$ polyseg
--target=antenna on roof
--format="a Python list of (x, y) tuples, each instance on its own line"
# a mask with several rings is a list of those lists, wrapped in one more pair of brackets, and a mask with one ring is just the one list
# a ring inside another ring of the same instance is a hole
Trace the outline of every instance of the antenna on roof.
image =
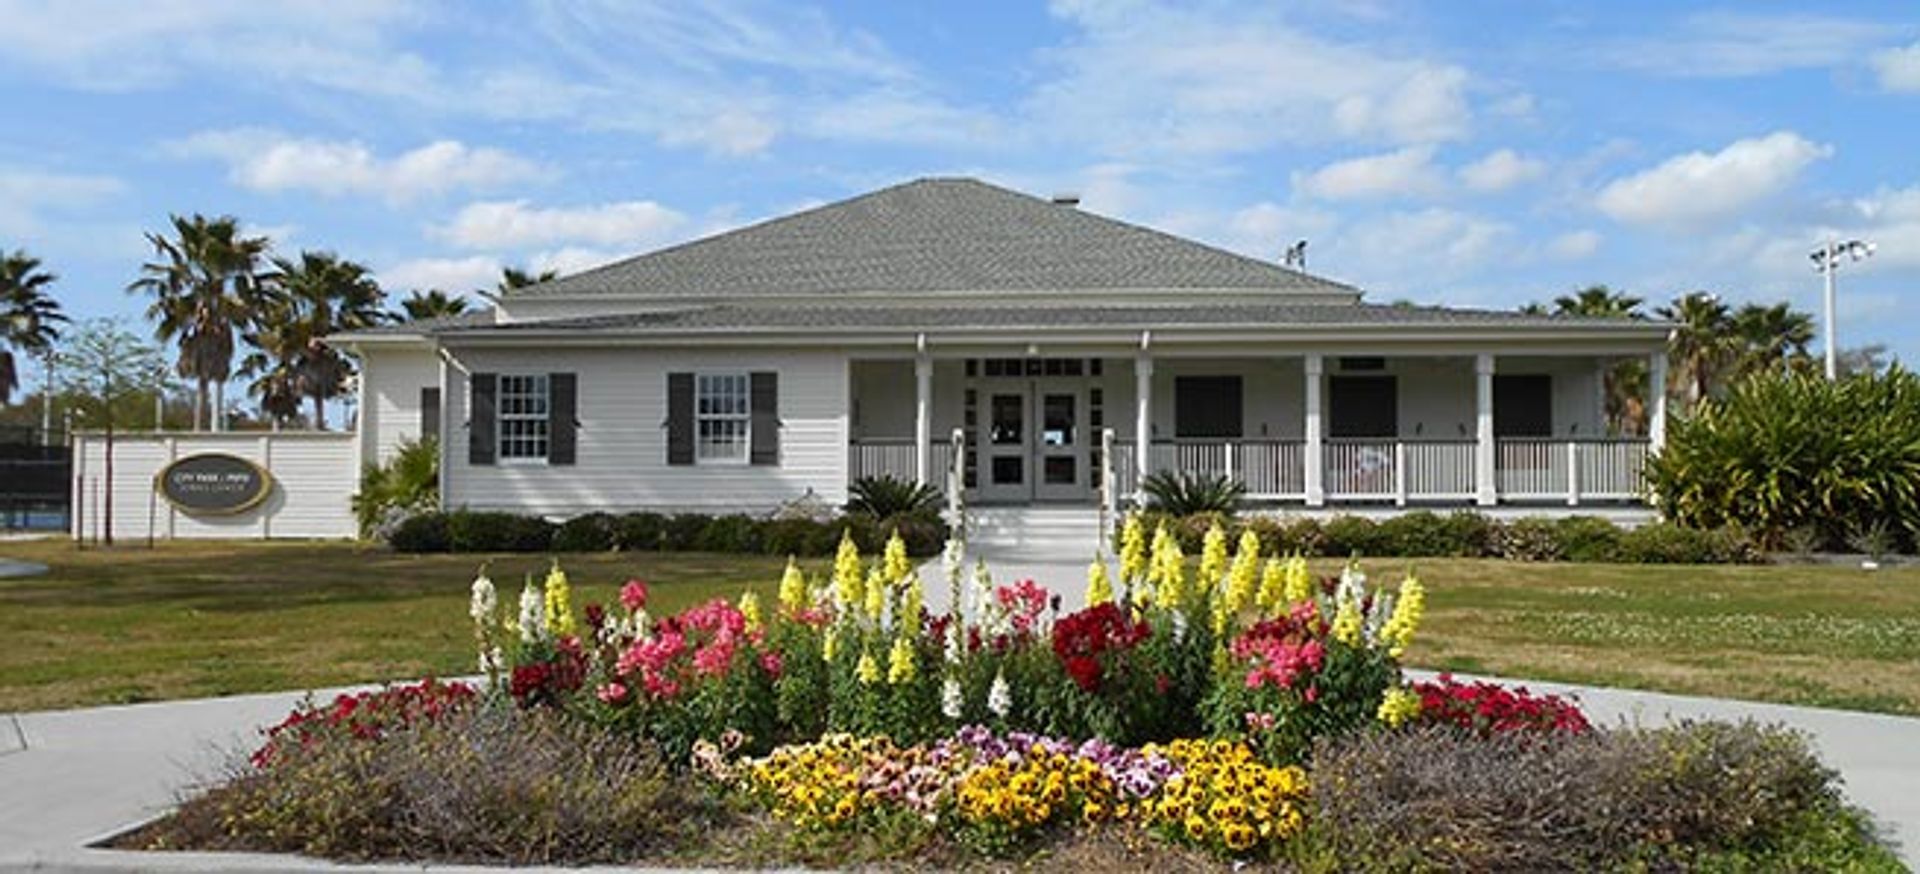
[(1054, 194), (1051, 199), (1051, 202), (1056, 205), (1068, 207), (1078, 207), (1081, 197), (1075, 193), (1068, 193), (1064, 192)]
[(1307, 265), (1306, 256), (1307, 240), (1301, 239), (1284, 249), (1283, 257), (1283, 265), (1297, 270), (1305, 270)]

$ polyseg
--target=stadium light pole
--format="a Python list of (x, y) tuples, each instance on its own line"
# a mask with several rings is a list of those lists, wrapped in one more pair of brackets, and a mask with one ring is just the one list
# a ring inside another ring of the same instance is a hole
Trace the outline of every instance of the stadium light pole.
[(1835, 272), (1840, 265), (1842, 256), (1856, 262), (1871, 256), (1875, 250), (1875, 244), (1856, 239), (1841, 242), (1836, 238), (1830, 237), (1824, 244), (1810, 255), (1816, 270), (1824, 275), (1824, 315), (1825, 375), (1829, 381), (1837, 379), (1836, 306)]

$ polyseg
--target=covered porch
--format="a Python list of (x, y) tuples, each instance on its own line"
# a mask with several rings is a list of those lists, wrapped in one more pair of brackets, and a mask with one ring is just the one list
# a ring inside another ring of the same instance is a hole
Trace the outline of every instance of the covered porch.
[(1097, 504), (1138, 499), (1143, 477), (1161, 471), (1238, 480), (1252, 503), (1306, 506), (1641, 505), (1642, 465), (1664, 435), (1663, 393), (1643, 397), (1645, 427), (1639, 434), (1610, 431), (1606, 413), (1607, 371), (1626, 360), (1644, 361), (1650, 386), (1664, 385), (1665, 354), (1631, 354), (1602, 349), (1424, 350), (1304, 351), (1288, 355), (1210, 354), (1193, 349), (1127, 354), (1098, 349), (1050, 349), (1043, 355), (1030, 348), (1017, 355), (977, 352), (850, 360), (849, 478), (888, 476), (944, 487), (957, 478), (967, 504)]

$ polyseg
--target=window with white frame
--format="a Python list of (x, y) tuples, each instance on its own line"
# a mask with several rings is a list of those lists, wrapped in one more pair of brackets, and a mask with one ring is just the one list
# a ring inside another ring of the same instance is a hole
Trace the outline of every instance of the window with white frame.
[(696, 456), (701, 462), (745, 462), (748, 456), (751, 415), (749, 379), (745, 373), (703, 373), (697, 375), (695, 396)]
[(549, 379), (546, 374), (504, 375), (499, 376), (497, 393), (499, 456), (502, 460), (542, 461), (547, 459), (549, 451)]

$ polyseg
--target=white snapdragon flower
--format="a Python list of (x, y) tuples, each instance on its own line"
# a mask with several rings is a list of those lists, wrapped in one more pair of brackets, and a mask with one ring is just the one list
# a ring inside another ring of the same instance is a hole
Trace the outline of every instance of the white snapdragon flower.
[(470, 615), (475, 623), (486, 623), (492, 618), (497, 608), (497, 590), (492, 580), (482, 571), (474, 580), (471, 586)]
[(941, 708), (944, 715), (953, 720), (959, 720), (962, 714), (964, 701), (962, 689), (958, 680), (949, 676), (943, 683)]
[(545, 638), (546, 632), (544, 610), (544, 592), (529, 580), (523, 588), (519, 601), (518, 624), (520, 637), (523, 643), (535, 643)]
[(505, 660), (504, 652), (497, 646), (480, 651), (478, 662), (480, 673), (492, 677), (504, 668)]
[(988, 710), (998, 717), (1005, 718), (1011, 710), (1012, 704), (1010, 688), (1003, 673), (997, 673), (990, 687), (987, 702)]

